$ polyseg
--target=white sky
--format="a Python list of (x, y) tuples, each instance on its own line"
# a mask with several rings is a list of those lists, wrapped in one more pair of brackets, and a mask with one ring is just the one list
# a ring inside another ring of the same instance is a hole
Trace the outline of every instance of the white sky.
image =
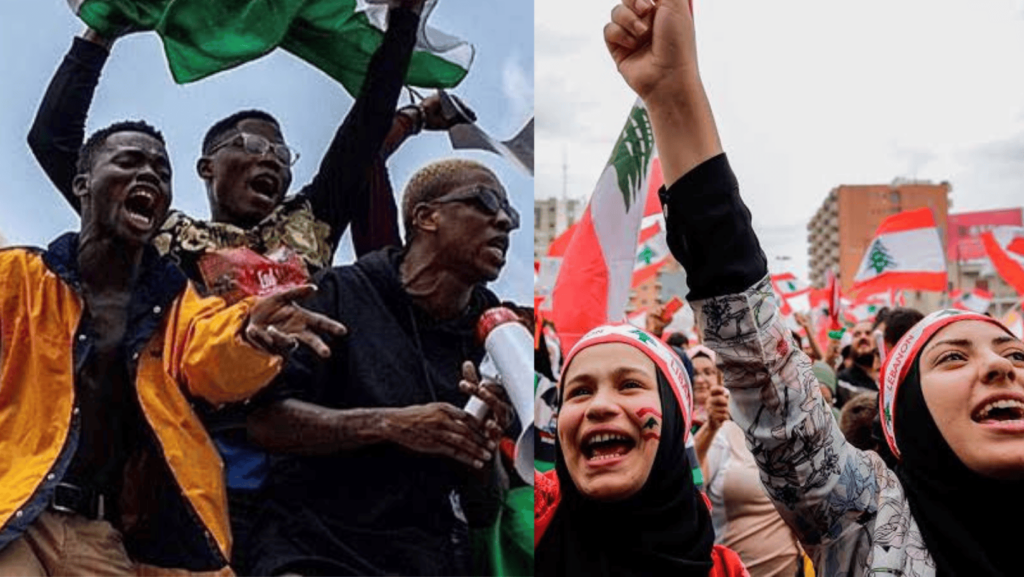
[[(694, 0), (700, 67), (721, 135), (773, 272), (791, 271), (804, 280), (807, 274), (806, 224), (831, 188), (840, 184), (890, 183), (896, 176), (952, 183), (952, 212), (1015, 207), (1024, 203), (1024, 0), (886, 0), (834, 1)], [(537, 95), (537, 198), (561, 195), (563, 150), (568, 162), (568, 195), (589, 196), (635, 97), (618, 75), (603, 43), (602, 29), (615, 2), (608, 0), (564, 0), (536, 3)]]

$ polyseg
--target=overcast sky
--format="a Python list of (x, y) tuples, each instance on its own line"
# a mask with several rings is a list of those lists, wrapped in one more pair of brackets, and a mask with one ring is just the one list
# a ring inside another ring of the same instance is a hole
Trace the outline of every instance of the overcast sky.
[[(700, 67), (723, 141), (774, 272), (790, 271), (807, 280), (806, 224), (832, 188), (840, 184), (891, 183), (895, 177), (951, 182), (952, 212), (1022, 206), (1024, 195), (1024, 0), (886, 0), (834, 1), (694, 0)], [(536, 4), (537, 95), (537, 198), (561, 195), (563, 153), (568, 162), (568, 195), (589, 196), (635, 97), (618, 75), (603, 43), (602, 29), (615, 2), (608, 0), (566, 0)]]
[[(193, 170), (202, 136), (212, 122), (242, 108), (262, 108), (280, 119), (287, 142), (303, 155), (294, 169), (295, 189), (309, 181), (324, 151), (352, 101), (341, 86), (313, 67), (283, 51), (193, 84), (177, 85), (171, 79), (158, 37), (152, 33), (131, 35), (117, 42), (101, 78), (87, 126), (88, 133), (124, 118), (143, 118), (163, 130), (174, 167), (174, 206), (196, 216), (209, 217), (204, 188)], [(51, 76), (71, 44), (72, 37), (84, 28), (63, 0), (3, 0), (0, 4), (0, 177), (0, 234), (11, 244), (44, 245), (61, 232), (78, 228), (77, 217), (38, 167), (27, 148), (26, 137), (34, 114)], [(476, 48), (476, 57), (468, 76), (454, 92), (478, 113), (479, 125), (499, 139), (511, 138), (533, 114), (533, 2), (507, 1), (441, 0), (430, 21), (435, 27), (469, 40)], [(533, 179), (496, 155), (451, 150), (446, 134), (425, 133), (408, 141), (390, 160), (392, 180), (399, 194), (413, 172), (431, 160), (452, 155), (474, 158), (494, 168), (509, 190), (524, 220), (521, 230), (513, 234), (509, 262), (493, 289), (503, 298), (531, 305), (532, 279)], [(335, 262), (348, 263), (354, 256), (347, 236)]]

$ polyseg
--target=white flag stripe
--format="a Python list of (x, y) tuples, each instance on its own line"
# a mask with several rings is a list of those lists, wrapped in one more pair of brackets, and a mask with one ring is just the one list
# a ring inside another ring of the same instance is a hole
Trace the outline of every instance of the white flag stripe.
[[(880, 235), (871, 243), (862, 260), (855, 282), (869, 279), (886, 272), (946, 272), (946, 265), (941, 243), (936, 228), (925, 228)], [(894, 265), (879, 272), (873, 264), (872, 249), (878, 241), (885, 247)]]

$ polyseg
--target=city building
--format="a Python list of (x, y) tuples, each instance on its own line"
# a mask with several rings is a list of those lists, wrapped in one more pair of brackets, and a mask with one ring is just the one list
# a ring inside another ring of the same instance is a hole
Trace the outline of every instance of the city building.
[(835, 271), (845, 293), (849, 291), (864, 254), (882, 220), (896, 213), (922, 208), (930, 208), (936, 220), (941, 238), (945, 239), (951, 186), (948, 182), (934, 183), (923, 181), (897, 179), (887, 185), (841, 185), (832, 189), (807, 226), (810, 279), (812, 285), (820, 288), (825, 286), (828, 269)]
[(534, 206), (535, 213), (534, 252), (535, 259), (547, 254), (547, 250), (552, 240), (576, 222), (581, 216), (586, 207), (586, 199), (568, 198), (551, 198), (547, 199), (535, 199)]

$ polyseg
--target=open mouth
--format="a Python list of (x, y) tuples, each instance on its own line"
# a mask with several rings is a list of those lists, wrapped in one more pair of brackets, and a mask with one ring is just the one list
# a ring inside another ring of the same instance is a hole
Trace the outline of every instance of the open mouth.
[(502, 256), (504, 256), (509, 246), (509, 241), (508, 237), (504, 235), (499, 236), (495, 237), (488, 241), (486, 246), (497, 249), (501, 252)]
[(1014, 399), (1000, 399), (985, 404), (975, 411), (971, 416), (974, 421), (982, 424), (1003, 423), (1011, 423), (1024, 421), (1024, 402)]
[(124, 202), (124, 208), (130, 222), (135, 226), (141, 229), (150, 229), (154, 224), (157, 206), (157, 195), (155, 191), (148, 187), (138, 186), (130, 190)]
[(249, 182), (250, 188), (259, 195), (272, 200), (276, 198), (279, 192), (280, 186), (280, 180), (271, 174), (264, 173), (253, 177)]
[(581, 447), (584, 457), (591, 462), (604, 460), (619, 457), (628, 453), (636, 446), (636, 442), (631, 438), (625, 435), (616, 433), (599, 433), (590, 436), (583, 441)]

